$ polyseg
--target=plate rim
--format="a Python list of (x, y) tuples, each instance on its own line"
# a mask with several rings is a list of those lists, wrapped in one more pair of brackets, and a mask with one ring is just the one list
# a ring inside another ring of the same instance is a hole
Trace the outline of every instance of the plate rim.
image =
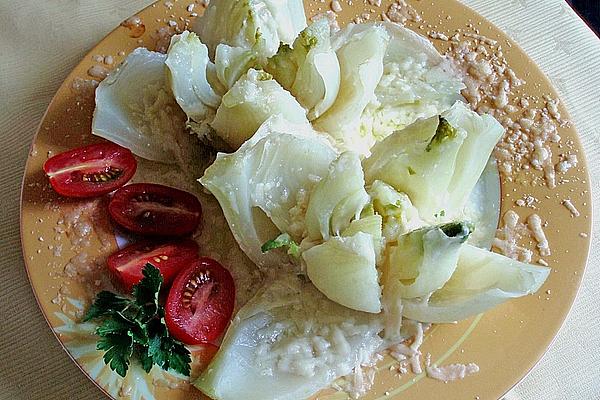
[[(70, 352), (51, 323), (41, 302), (40, 297), (33, 282), (24, 242), (24, 194), (28, 168), (32, 158), (31, 151), (41, 131), (46, 118), (64, 85), (73, 80), (78, 75), (74, 72), (86, 62), (86, 58), (103, 45), (104, 41), (115, 33), (121, 28), (120, 23), (104, 35), (91, 48), (82, 50), (82, 56), (73, 66), (56, 90), (40, 119), (30, 143), (21, 181), (19, 197), (19, 238), (22, 259), (31, 291), (32, 291), (38, 307), (51, 332), (69, 358), (85, 376), (107, 398), (113, 399), (112, 395), (93, 378), (89, 374)], [(581, 272), (577, 277), (575, 290), (570, 293), (568, 305), (561, 316), (557, 329), (553, 330), (551, 338), (542, 350), (538, 352), (530, 366), (525, 368), (516, 381), (509, 384), (499, 398), (503, 397), (512, 390), (528, 376), (539, 364), (554, 344), (559, 334), (573, 310), (575, 302), (580, 294), (582, 283), (585, 278), (588, 266), (594, 233), (592, 229), (594, 218), (593, 200), (590, 195), (589, 216), (585, 224), (590, 236), (586, 238), (584, 262), (581, 268)], [(508, 38), (512, 47), (517, 47), (535, 67), (540, 73), (541, 78), (551, 91), (554, 97), (561, 100), (567, 119), (572, 123), (576, 136), (577, 144), (580, 150), (577, 155), (579, 164), (581, 164), (587, 187), (591, 193), (590, 170), (585, 149), (582, 143), (576, 121), (572, 120), (570, 110), (557, 89), (545, 72), (530, 56), (516, 40), (511, 37), (501, 28), (472, 7), (459, 0), (453, 0), (454, 3), (469, 10), (494, 30), (500, 32)], [(501, 176), (500, 181), (500, 201), (498, 227), (502, 222), (503, 185)], [(142, 8), (127, 18), (137, 15), (159, 4), (162, 0), (156, 0), (147, 6)], [(415, 32), (431, 41), (428, 37), (419, 32)], [(303, 0), (306, 8), (306, 2), (311, 0)]]

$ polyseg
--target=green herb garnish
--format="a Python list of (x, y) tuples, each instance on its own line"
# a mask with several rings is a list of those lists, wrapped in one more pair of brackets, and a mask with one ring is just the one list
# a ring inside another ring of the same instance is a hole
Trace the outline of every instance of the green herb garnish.
[(447, 140), (456, 137), (457, 131), (447, 120), (440, 116), (439, 119), (439, 123), (435, 134), (427, 146), (425, 150), (428, 152), (432, 150), (434, 146), (435, 146)]
[(191, 359), (189, 351), (183, 344), (170, 337), (164, 319), (164, 308), (159, 304), (158, 297), (163, 282), (163, 278), (158, 269), (151, 264), (146, 264), (143, 270), (143, 279), (133, 287), (132, 295), (133, 299), (120, 296), (108, 291), (99, 292), (84, 318), (84, 322), (96, 319), (102, 321), (94, 333), (100, 337), (95, 348), (105, 352), (103, 358), (105, 363), (120, 376), (125, 377), (132, 358), (137, 358), (145, 371), (149, 373), (154, 363), (165, 370), (170, 369), (189, 377)]
[(463, 244), (469, 237), (475, 228), (472, 223), (465, 221), (460, 222), (452, 222), (437, 226), (447, 237), (454, 238), (459, 238)]
[(261, 247), (261, 251), (264, 253), (277, 248), (288, 247), (288, 253), (294, 257), (298, 258), (300, 255), (300, 246), (295, 242), (291, 238), (288, 233), (283, 233), (276, 238), (268, 241), (264, 243)]

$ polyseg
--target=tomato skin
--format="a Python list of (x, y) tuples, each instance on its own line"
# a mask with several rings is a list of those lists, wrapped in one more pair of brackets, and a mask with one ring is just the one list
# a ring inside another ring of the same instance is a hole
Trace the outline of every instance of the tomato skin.
[(124, 228), (135, 233), (152, 236), (182, 236), (194, 232), (199, 225), (202, 213), (201, 204), (195, 196), (187, 192), (163, 185), (142, 183), (135, 183), (123, 187), (116, 191), (111, 200), (108, 207), (109, 212), (114, 221)]
[(167, 327), (171, 335), (183, 343), (191, 345), (211, 342), (220, 336), (230, 321), (233, 312), (235, 300), (235, 288), (233, 279), (230, 273), (215, 260), (204, 257), (180, 272), (175, 279), (169, 293), (165, 309), (165, 319)]
[(143, 277), (142, 270), (147, 263), (150, 263), (159, 269), (163, 277), (163, 287), (168, 287), (176, 276), (178, 272), (190, 265), (198, 258), (198, 245), (195, 241), (188, 239), (181, 241), (155, 242), (149, 241), (144, 241), (132, 244), (110, 255), (107, 260), (107, 265), (111, 276), (118, 287), (122, 288), (125, 293), (131, 293), (133, 286), (138, 283)]
[(79, 198), (96, 197), (109, 193), (122, 186), (130, 180), (136, 171), (137, 163), (131, 151), (114, 143), (101, 143), (81, 147), (61, 153), (47, 160), (44, 164), (43, 168), (54, 190), (62, 196)]

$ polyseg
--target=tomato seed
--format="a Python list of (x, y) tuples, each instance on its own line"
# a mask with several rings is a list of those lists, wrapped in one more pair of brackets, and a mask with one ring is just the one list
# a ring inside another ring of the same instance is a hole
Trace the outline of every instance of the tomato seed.
[(200, 285), (204, 284), (210, 281), (210, 274), (209, 270), (198, 274), (195, 278), (190, 280), (186, 285), (185, 290), (183, 296), (182, 302), (185, 307), (191, 307), (191, 300), (196, 291)]
[(122, 169), (111, 167), (109, 167), (106, 171), (97, 173), (87, 174), (83, 174), (82, 179), (85, 182), (106, 182), (110, 180), (114, 180), (118, 178), (122, 175), (123, 171)]

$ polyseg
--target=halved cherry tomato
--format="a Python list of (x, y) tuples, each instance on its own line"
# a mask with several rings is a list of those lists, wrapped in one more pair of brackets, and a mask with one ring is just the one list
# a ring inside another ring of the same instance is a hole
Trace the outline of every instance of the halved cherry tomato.
[(169, 293), (165, 309), (165, 319), (167, 327), (172, 336), (189, 345), (209, 342), (219, 337), (229, 322), (234, 308), (235, 292), (234, 281), (229, 272), (216, 261), (209, 258), (201, 258), (190, 266), (179, 273), (175, 279)]
[(200, 222), (201, 214), (201, 205), (197, 198), (190, 193), (166, 186), (155, 184), (138, 183), (125, 186), (115, 192), (108, 206), (109, 213), (118, 224), (130, 231), (144, 235), (163, 236), (179, 236), (189, 234), (196, 230)]
[(136, 161), (130, 150), (113, 143), (101, 143), (78, 148), (61, 153), (47, 160), (43, 167), (46, 174), (49, 178), (51, 184), (55, 191), (63, 196), (81, 198), (99, 196), (111, 192), (127, 183), (135, 173), (137, 165)]
[(126, 293), (130, 293), (132, 289), (133, 285), (137, 284), (143, 277), (142, 270), (147, 263), (150, 263), (159, 269), (163, 277), (164, 287), (168, 287), (175, 277), (178, 272), (192, 264), (198, 257), (198, 246), (195, 241), (188, 239), (183, 241), (173, 242), (150, 242), (148, 241), (136, 243), (128, 246), (108, 257), (107, 262), (109, 271), (119, 287), (123, 288)]

